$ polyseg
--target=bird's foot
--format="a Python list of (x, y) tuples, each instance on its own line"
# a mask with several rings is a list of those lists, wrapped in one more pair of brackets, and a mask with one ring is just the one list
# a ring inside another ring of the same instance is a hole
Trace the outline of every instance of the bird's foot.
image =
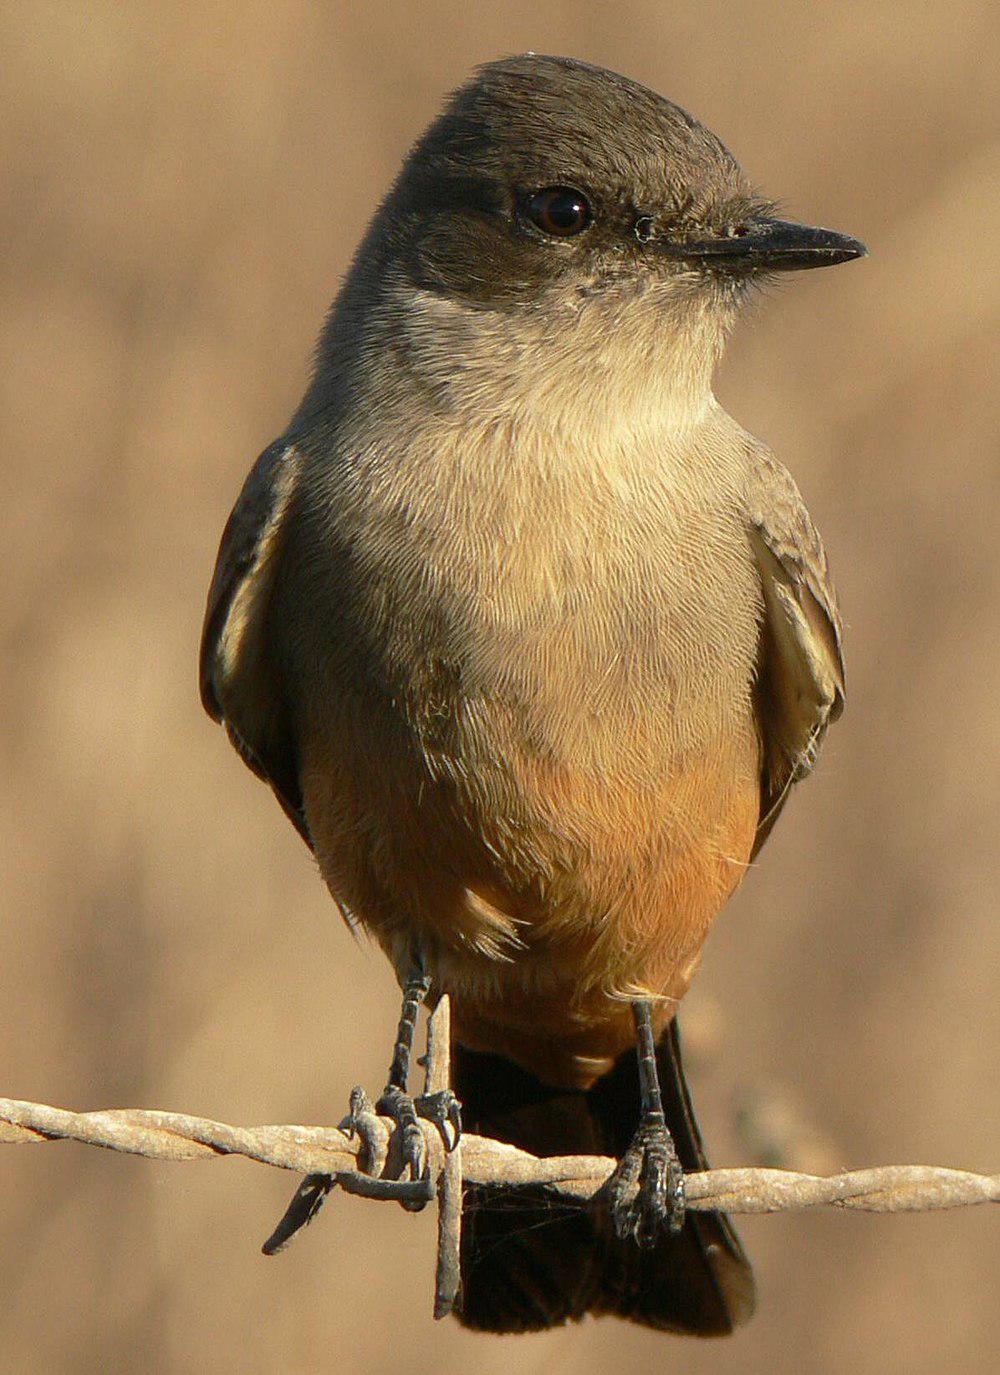
[(401, 1178), (411, 1185), (419, 1184), (423, 1187), (415, 1195), (411, 1186), (399, 1200), (408, 1211), (419, 1211), (435, 1197), (435, 1188), (428, 1164), (426, 1143), (420, 1119), (432, 1122), (440, 1132), (446, 1151), (454, 1150), (461, 1133), (460, 1103), (451, 1091), (447, 1090), (414, 1098), (398, 1086), (388, 1085), (375, 1105), (361, 1087), (351, 1093), (349, 1123), (349, 1131), (360, 1136), (365, 1145), (365, 1167), (370, 1173), (379, 1170), (384, 1162), (380, 1157), (380, 1144), (376, 1122), (377, 1116), (388, 1117), (394, 1122), (398, 1135)]
[(640, 1247), (647, 1248), (656, 1244), (662, 1232), (675, 1233), (682, 1229), (685, 1212), (684, 1175), (670, 1134), (661, 1117), (641, 1122), (633, 1139), (606, 1186), (608, 1204), (616, 1235), (621, 1239), (632, 1238)]

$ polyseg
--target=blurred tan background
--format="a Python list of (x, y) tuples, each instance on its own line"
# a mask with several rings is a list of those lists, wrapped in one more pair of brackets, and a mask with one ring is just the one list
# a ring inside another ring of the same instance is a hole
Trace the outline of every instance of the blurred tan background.
[[(791, 464), (828, 542), (848, 623), (849, 710), (716, 933), (688, 1008), (694, 1087), (714, 1163), (776, 1159), (831, 1168), (903, 1161), (999, 1169), (1000, 784), (997, 329), (1000, 306), (999, 12), (991, 0), (872, 3), (699, 0), (503, 4), (308, 4), (302, 0), (104, 3), (53, 2), (3, 6), (2, 255), (0, 274), (2, 761), (1, 1093), (76, 1107), (155, 1105), (241, 1122), (338, 1120), (352, 1083), (381, 1086), (397, 1002), (387, 965), (346, 933), (293, 829), (198, 707), (194, 668), (203, 602), (221, 528), (251, 460), (283, 426), (305, 383), (313, 339), (354, 244), (411, 140), (474, 63), (524, 48), (574, 55), (629, 73), (690, 108), (724, 138), (756, 181), (795, 215), (862, 236), (871, 260), (835, 273), (806, 274), (760, 304), (734, 340), (718, 384), (723, 402)], [(482, 1339), (429, 1319), (434, 1220), (337, 1196), (286, 1256), (266, 1261), (257, 1250), (292, 1193), (293, 1177), (242, 1163), (166, 1166), (55, 1144), (0, 1156), (0, 1364), (5, 1372), (382, 1371), (597, 1372), (663, 1365), (690, 1373), (988, 1371), (1000, 1350), (1000, 1228), (995, 1210), (895, 1218), (819, 1214), (750, 1219), (740, 1229), (757, 1266), (762, 1300), (754, 1323), (723, 1345), (677, 1342), (609, 1321), (535, 1338)]]

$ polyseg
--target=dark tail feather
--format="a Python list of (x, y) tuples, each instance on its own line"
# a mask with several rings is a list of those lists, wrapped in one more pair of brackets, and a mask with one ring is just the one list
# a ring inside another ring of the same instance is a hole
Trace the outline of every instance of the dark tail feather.
[[(616, 1239), (601, 1202), (579, 1205), (537, 1187), (502, 1189), (492, 1186), (468, 1186), (463, 1227), (461, 1321), (469, 1327), (496, 1332), (539, 1330), (581, 1318), (586, 1313), (612, 1313), (660, 1330), (706, 1336), (727, 1334), (752, 1314), (756, 1295), (750, 1266), (725, 1214), (689, 1211), (682, 1231), (647, 1250)], [(539, 1155), (596, 1154), (622, 1156), (639, 1119), (638, 1077), (635, 1053), (624, 1054), (613, 1069), (586, 1093), (553, 1088), (501, 1057), (455, 1048), (455, 1084), (467, 1129), (513, 1144)], [(665, 1116), (685, 1171), (705, 1170), (707, 1164), (684, 1080), (676, 1026), (673, 1022), (660, 1039), (657, 1058)]]

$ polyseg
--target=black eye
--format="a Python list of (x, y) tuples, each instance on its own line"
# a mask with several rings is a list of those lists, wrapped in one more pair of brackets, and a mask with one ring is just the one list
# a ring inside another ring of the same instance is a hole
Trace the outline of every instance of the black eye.
[(546, 234), (559, 237), (568, 237), (579, 233), (588, 227), (592, 218), (591, 207), (586, 197), (579, 190), (564, 186), (555, 186), (542, 189), (532, 195), (525, 204), (525, 213), (532, 223)]

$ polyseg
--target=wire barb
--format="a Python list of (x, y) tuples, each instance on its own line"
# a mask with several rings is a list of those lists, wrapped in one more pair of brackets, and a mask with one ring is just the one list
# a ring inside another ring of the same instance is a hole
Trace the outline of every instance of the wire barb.
[[(462, 1137), (458, 1134), (453, 1149), (445, 1152), (438, 1182), (438, 1239), (434, 1307), (434, 1319), (441, 1319), (451, 1312), (458, 1296), (460, 1285), (460, 1258), (463, 1186)], [(429, 1095), (447, 1090), (450, 1086), (450, 1000), (443, 994), (428, 1021), (425, 1094)]]

